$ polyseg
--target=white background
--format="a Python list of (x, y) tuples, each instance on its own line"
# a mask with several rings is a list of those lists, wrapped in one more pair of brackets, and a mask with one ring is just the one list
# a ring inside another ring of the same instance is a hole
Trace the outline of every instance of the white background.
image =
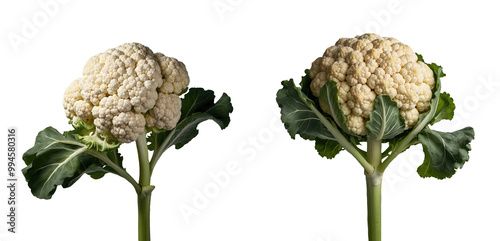
[[(62, 94), (71, 81), (79, 76), (87, 59), (93, 55), (126, 42), (139, 42), (186, 63), (191, 79), (191, 87), (202, 87), (230, 94), (235, 108), (230, 126), (221, 132), (213, 122), (200, 125), (200, 135), (181, 150), (169, 150), (160, 161), (152, 180), (156, 188), (153, 194), (151, 224), (152, 240), (196, 241), (201, 240), (253, 241), (257, 240), (318, 241), (366, 240), (365, 182), (362, 169), (346, 151), (332, 160), (322, 159), (317, 155), (312, 142), (291, 139), (279, 122), (275, 94), (282, 80), (292, 78), (299, 80), (304, 70), (340, 37), (352, 37), (365, 31), (398, 38), (430, 61), (442, 65), (447, 75), (443, 80), (443, 89), (454, 97), (457, 108), (455, 120), (437, 125), (440, 130), (449, 131), (471, 125), (476, 131), (469, 162), (450, 180), (420, 179), (415, 170), (424, 158), (420, 146), (410, 149), (389, 167), (385, 175), (383, 190), (383, 236), (385, 241), (442, 240), (499, 240), (500, 213), (498, 138), (498, 110), (500, 87), (498, 35), (499, 9), (492, 1), (327, 1), (206, 0), (202, 1), (114, 1), (40, 0), (36, 1), (4, 1), (0, 3), (1, 119), (1, 146), (6, 146), (7, 127), (18, 127), (19, 155), (33, 145), (37, 131), (51, 125), (62, 131), (69, 129), (61, 104)], [(19, 172), (18, 234), (7, 235), (4, 219), (0, 217), (0, 239), (30, 241), (137, 240), (135, 192), (129, 184), (116, 176), (109, 175), (97, 181), (85, 176), (69, 189), (59, 188), (50, 201), (34, 198)], [(205, 204), (198, 207), (196, 215), (184, 216), (178, 207), (193, 206), (197, 191), (216, 185), (209, 174), (224, 171), (228, 163), (238, 163), (238, 172), (224, 185), (211, 190)], [(134, 144), (121, 147), (127, 170), (137, 177), (137, 167)], [(0, 190), (0, 215), (6, 212), (7, 188)], [(5, 164), (1, 164), (0, 180), (5, 180)], [(2, 147), (2, 163), (7, 162)], [(11, 42), (14, 35), (19, 42)], [(19, 167), (25, 167), (19, 158)]]

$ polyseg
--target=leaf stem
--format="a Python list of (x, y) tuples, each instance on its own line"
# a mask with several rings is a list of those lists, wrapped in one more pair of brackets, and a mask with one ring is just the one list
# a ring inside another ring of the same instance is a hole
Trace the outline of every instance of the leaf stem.
[(141, 187), (131, 175), (118, 165), (114, 162), (106, 155), (102, 153), (92, 149), (87, 149), (86, 152), (98, 158), (104, 162), (110, 167), (115, 170), (117, 174), (125, 179), (130, 183), (131, 183), (137, 193), (141, 193)]
[(138, 153), (140, 172), (139, 181), (139, 185), (142, 187), (149, 186), (151, 177), (150, 172), (150, 167), (148, 154), (147, 143), (145, 133), (143, 133), (138, 137), (136, 141), (135, 140)]
[(377, 170), (381, 173), (383, 173), (391, 162), (401, 153), (414, 143), (416, 143), (414, 139), (418, 134), (426, 125), (427, 123), (423, 124), (425, 125), (419, 125), (414, 128), (411, 132), (400, 141), (398, 142), (396, 147), (395, 148), (380, 165), (379, 165)]
[(167, 143), (169, 143), (170, 139), (171, 139), (175, 129), (173, 130), (171, 130), (167, 137), (165, 139), (159, 147), (157, 146), (155, 146), (155, 151), (154, 151), (152, 156), (151, 161), (149, 164), (150, 172), (152, 173), (155, 166), (158, 161), (163, 153), (165, 152)]
[(319, 119), (332, 134), (335, 138), (335, 140), (347, 150), (363, 167), (367, 173), (371, 173), (375, 170), (373, 166), (369, 163), (367, 161), (365, 158), (351, 142), (341, 133), (337, 127), (333, 125), (330, 121), (319, 112), (314, 106), (310, 106), (311, 109), (316, 115)]

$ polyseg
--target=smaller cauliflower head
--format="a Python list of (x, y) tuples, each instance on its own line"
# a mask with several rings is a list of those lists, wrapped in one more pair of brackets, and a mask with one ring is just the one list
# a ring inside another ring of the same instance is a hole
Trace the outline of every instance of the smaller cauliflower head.
[[(388, 95), (397, 103), (400, 113), (404, 118), (406, 129), (413, 127), (417, 123), (419, 114), (428, 111), (430, 107), (430, 102), (435, 83), (433, 72), (425, 63), (421, 62), (411, 48), (394, 38), (384, 37), (372, 33), (358, 36), (354, 38), (340, 38), (335, 45), (328, 48), (323, 55), (314, 61), (310, 69), (310, 76), (312, 80), (310, 87), (314, 96), (319, 97), (321, 87), (328, 81), (333, 81), (337, 83), (339, 102), (347, 120), (348, 129), (359, 135), (366, 135), (366, 124), (373, 109), (375, 98), (379, 95)], [(322, 108), (327, 112), (327, 108)]]
[(85, 65), (82, 76), (71, 83), (64, 93), (63, 106), (67, 117), (72, 121), (73, 125), (83, 124), (95, 127), (95, 133), (106, 138), (110, 137), (121, 143), (128, 143), (136, 140), (140, 134), (144, 133), (147, 128), (170, 130), (175, 127), (180, 118), (181, 112), (181, 100), (179, 96), (186, 90), (189, 83), (188, 73), (183, 63), (174, 58), (168, 57), (160, 53), (155, 53), (148, 47), (138, 43), (127, 43), (91, 57)]

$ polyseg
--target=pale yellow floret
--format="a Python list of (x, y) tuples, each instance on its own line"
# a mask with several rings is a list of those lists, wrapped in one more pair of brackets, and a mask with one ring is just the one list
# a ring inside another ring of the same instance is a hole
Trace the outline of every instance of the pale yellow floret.
[(328, 81), (333, 81), (337, 83), (339, 101), (343, 112), (347, 119), (347, 125), (349, 129), (359, 135), (366, 135), (365, 125), (373, 109), (373, 104), (377, 95), (388, 95), (396, 102), (401, 114), (405, 118), (406, 130), (412, 127), (417, 123), (419, 114), (429, 110), (432, 93), (435, 83), (432, 70), (424, 63), (417, 60), (417, 56), (409, 46), (400, 42), (394, 38), (381, 37), (376, 34), (366, 34), (351, 38), (340, 38), (335, 45), (326, 49), (322, 57), (316, 59), (310, 68), (311, 86), (311, 92), (318, 97), (321, 87)]

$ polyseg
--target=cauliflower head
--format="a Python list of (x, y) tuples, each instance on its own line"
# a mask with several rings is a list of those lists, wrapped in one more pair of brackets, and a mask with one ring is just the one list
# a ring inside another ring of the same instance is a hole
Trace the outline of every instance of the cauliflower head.
[(149, 48), (139, 43), (127, 43), (91, 57), (84, 66), (83, 75), (71, 83), (64, 93), (63, 104), (66, 115), (74, 126), (81, 125), (90, 126), (95, 129), (95, 134), (107, 140), (115, 140), (121, 143), (127, 143), (135, 141), (139, 135), (145, 132), (147, 128), (154, 129), (170, 130), (175, 127), (181, 116), (181, 100), (179, 96), (186, 90), (189, 83), (189, 77), (184, 64), (176, 59), (166, 56), (161, 53), (155, 53)]
[[(409, 129), (417, 123), (419, 114), (429, 110), (435, 82), (432, 70), (424, 63), (418, 60), (417, 56), (410, 47), (393, 38), (381, 36), (371, 33), (357, 36), (353, 38), (340, 38), (335, 45), (328, 48), (323, 55), (314, 61), (310, 69), (310, 76), (312, 80), (310, 87), (314, 96), (319, 97), (321, 87), (328, 81), (333, 81), (337, 83), (339, 103), (346, 119), (348, 129), (359, 135), (366, 135), (366, 124), (373, 109), (375, 98), (379, 95), (389, 95), (391, 99), (397, 103), (400, 113), (405, 118), (405, 128)], [(327, 112), (328, 108), (321, 108)]]

